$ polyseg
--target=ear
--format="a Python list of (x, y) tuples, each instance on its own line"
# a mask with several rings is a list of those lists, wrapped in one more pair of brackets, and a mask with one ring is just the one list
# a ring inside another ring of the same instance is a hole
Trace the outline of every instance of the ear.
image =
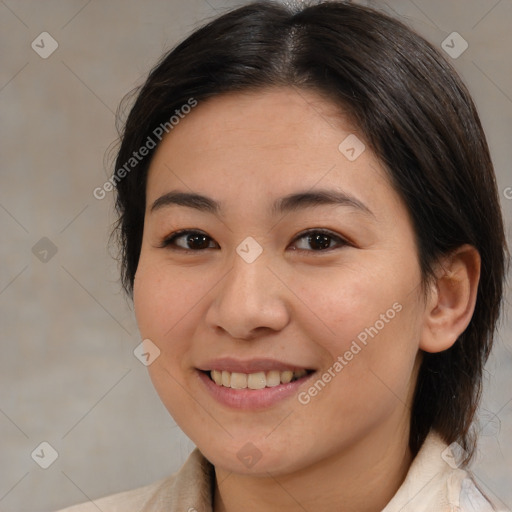
[(419, 348), (427, 352), (434, 353), (443, 351), (451, 347), (469, 324), (474, 311), (480, 275), (481, 259), (476, 247), (466, 244), (441, 258), (436, 271), (436, 278), (431, 287), (424, 314), (425, 315), (421, 339)]

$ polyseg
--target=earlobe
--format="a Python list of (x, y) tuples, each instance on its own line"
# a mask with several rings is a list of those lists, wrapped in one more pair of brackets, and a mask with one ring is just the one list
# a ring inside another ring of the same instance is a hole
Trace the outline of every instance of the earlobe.
[(444, 351), (452, 346), (468, 325), (474, 312), (480, 275), (481, 258), (475, 247), (465, 244), (442, 258), (439, 263), (434, 282), (426, 304), (423, 328), (419, 348), (427, 352), (434, 353)]

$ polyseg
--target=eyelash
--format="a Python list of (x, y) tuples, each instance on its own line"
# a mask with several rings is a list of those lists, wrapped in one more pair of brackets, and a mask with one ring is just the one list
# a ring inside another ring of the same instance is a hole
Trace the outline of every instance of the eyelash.
[[(190, 249), (186, 249), (173, 245), (175, 241), (185, 235), (191, 234), (196, 235), (203, 235), (211, 240), (205, 233), (196, 230), (182, 229), (170, 234), (169, 236), (164, 239), (158, 247), (161, 248), (166, 248), (174, 251), (178, 251), (186, 254), (191, 253), (196, 253), (204, 251), (212, 248), (198, 249), (194, 250)], [(338, 241), (341, 247), (351, 245), (347, 240), (332, 232), (324, 229), (310, 229), (299, 234), (293, 241), (294, 243), (303, 238), (313, 234), (319, 234), (324, 235), (333, 240)], [(335, 247), (331, 248), (318, 250), (294, 249), (298, 252), (312, 252), (316, 253), (323, 252), (330, 252), (337, 248)]]

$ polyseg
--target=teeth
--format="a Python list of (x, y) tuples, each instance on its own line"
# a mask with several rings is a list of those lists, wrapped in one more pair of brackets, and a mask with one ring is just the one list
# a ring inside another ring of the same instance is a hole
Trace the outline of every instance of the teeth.
[(247, 375), (248, 374), (232, 372), (231, 374), (230, 387), (234, 389), (242, 389), (247, 388)]
[(219, 385), (220, 385), (223, 383), (222, 378), (222, 372), (221, 372), (217, 370), (213, 370), (211, 373), (211, 376), (215, 383)]
[(210, 371), (211, 378), (217, 385), (227, 387), (234, 389), (262, 389), (266, 387), (274, 387), (280, 384), (285, 384), (302, 377), (307, 374), (307, 370), (301, 370), (295, 371), (288, 370), (280, 372), (279, 371), (257, 372), (249, 374), (215, 370)]
[(226, 387), (230, 387), (231, 379), (231, 373), (226, 371), (222, 371), (221, 382), (214, 381), (218, 384), (221, 384)]
[(305, 369), (294, 372), (294, 377), (297, 379), (302, 377), (306, 375), (307, 374), (307, 370), (303, 370)]
[(280, 376), (280, 372), (278, 371), (270, 371), (266, 373), (266, 386), (271, 387), (277, 386), (281, 383)]
[(266, 387), (266, 377), (264, 372), (259, 372), (257, 373), (249, 374), (247, 380), (247, 387), (251, 389), (261, 389), (265, 387)]
[(293, 372), (291, 371), (283, 371), (285, 372), (281, 372), (281, 382), (284, 383), (290, 383), (293, 377)]

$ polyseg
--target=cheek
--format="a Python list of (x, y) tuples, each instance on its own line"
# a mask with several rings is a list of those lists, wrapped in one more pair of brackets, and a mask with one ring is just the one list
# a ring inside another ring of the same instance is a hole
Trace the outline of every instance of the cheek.
[(134, 308), (138, 326), (142, 336), (154, 339), (160, 343), (171, 334), (174, 327), (178, 328), (178, 322), (192, 311), (193, 307), (206, 292), (200, 281), (192, 282), (183, 275), (176, 267), (157, 260), (141, 256), (134, 283)]
[(307, 320), (310, 339), (317, 339), (321, 332), (321, 343), (334, 358), (349, 349), (352, 341), (358, 339), (363, 343), (377, 335), (393, 331), (395, 337), (397, 327), (407, 317), (406, 325), (412, 321), (411, 315), (415, 314), (413, 302), (418, 294), (410, 291), (416, 274), (415, 268), (403, 269), (397, 272), (390, 263), (386, 263), (385, 258), (376, 258), (371, 265), (365, 265), (360, 262), (351, 266), (347, 265), (342, 268), (329, 268), (320, 272), (299, 274), (295, 276), (295, 284), (290, 287), (298, 291), (297, 295), (308, 308), (310, 314), (300, 320), (305, 330)]
[(140, 334), (143, 340), (147, 338), (157, 345), (160, 351), (160, 356), (156, 362), (148, 367), (151, 377), (155, 378), (158, 371), (168, 372), (180, 380), (186, 376), (194, 365), (192, 340), (196, 338), (197, 329), (206, 314), (207, 297), (218, 278), (218, 274), (209, 275), (197, 268), (189, 267), (179, 267), (162, 258), (149, 256), (141, 257), (135, 281), (133, 294), (135, 314)]
[(147, 367), (148, 372), (154, 387), (163, 402), (176, 421), (186, 421), (187, 415), (183, 413), (191, 408), (186, 396), (182, 391), (186, 387), (184, 370), (191, 366), (188, 357), (189, 341), (192, 335), (187, 329), (194, 323), (190, 314), (197, 301), (198, 290), (183, 278), (178, 270), (169, 268), (160, 261), (152, 260), (141, 255), (141, 258), (134, 283), (133, 297), (135, 314), (141, 339), (150, 339), (160, 350), (159, 356)]
[(325, 352), (322, 369), (329, 372), (324, 378), (335, 383), (329, 386), (333, 403), (338, 403), (343, 411), (343, 404), (361, 402), (361, 407), (378, 408), (387, 403), (386, 396), (393, 400), (395, 395), (406, 400), (415, 359), (418, 352), (421, 323), (421, 306), (417, 286), (413, 284), (421, 277), (412, 259), (407, 265), (394, 265), (383, 257), (376, 264), (343, 269), (338, 272), (331, 271), (323, 277), (318, 274), (313, 278), (302, 276), (297, 280), (301, 282), (301, 298), (309, 307), (311, 314), (300, 320), (302, 329), (308, 332), (308, 338), (315, 341)]
[(155, 325), (158, 325), (158, 320), (161, 316), (161, 301), (159, 298), (161, 294), (161, 282), (157, 277), (159, 272), (151, 271), (151, 265), (145, 263), (142, 254), (135, 276), (133, 290), (133, 298), (135, 315), (139, 330), (142, 338), (149, 338), (153, 340), (157, 331), (154, 330)]

